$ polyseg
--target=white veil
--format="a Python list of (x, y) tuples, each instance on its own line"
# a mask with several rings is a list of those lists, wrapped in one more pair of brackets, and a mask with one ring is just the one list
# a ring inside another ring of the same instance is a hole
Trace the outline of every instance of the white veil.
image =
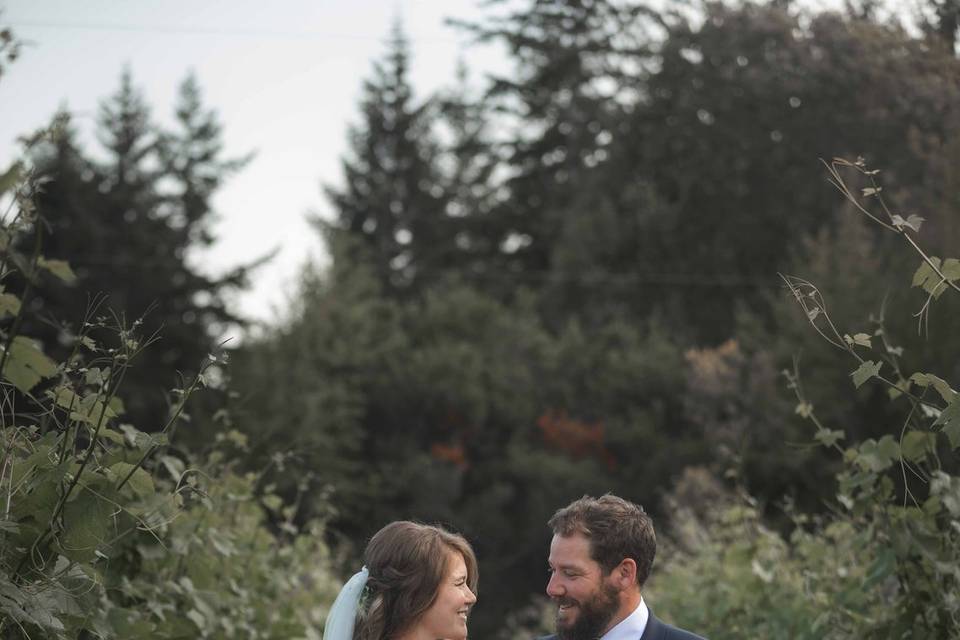
[(353, 575), (342, 588), (335, 600), (326, 619), (323, 635), (323, 640), (352, 640), (358, 605), (369, 576), (368, 568), (364, 567), (360, 571)]

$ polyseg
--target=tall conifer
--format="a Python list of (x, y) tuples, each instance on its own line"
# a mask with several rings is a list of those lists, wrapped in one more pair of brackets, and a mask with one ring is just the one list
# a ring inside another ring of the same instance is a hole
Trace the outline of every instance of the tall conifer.
[(416, 105), (408, 77), (410, 56), (408, 43), (398, 22), (394, 26), (385, 58), (374, 65), (373, 77), (364, 83), (361, 104), (362, 122), (349, 130), (349, 155), (343, 160), (344, 187), (327, 187), (327, 194), (335, 209), (334, 228), (362, 240), (363, 258), (372, 263), (385, 291), (395, 293), (407, 291), (431, 277), (444, 261), (443, 256), (451, 245), (450, 220), (446, 211), (446, 198), (440, 177), (434, 163), (439, 151), (431, 130), (432, 104), (428, 101)]

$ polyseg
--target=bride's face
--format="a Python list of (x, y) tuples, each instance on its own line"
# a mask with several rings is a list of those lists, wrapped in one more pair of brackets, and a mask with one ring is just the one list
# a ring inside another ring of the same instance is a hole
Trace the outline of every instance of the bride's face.
[(421, 628), (433, 639), (456, 640), (465, 640), (467, 636), (467, 617), (472, 606), (477, 600), (467, 584), (467, 570), (462, 554), (455, 552), (449, 552), (446, 575), (439, 585), (436, 599), (420, 620)]

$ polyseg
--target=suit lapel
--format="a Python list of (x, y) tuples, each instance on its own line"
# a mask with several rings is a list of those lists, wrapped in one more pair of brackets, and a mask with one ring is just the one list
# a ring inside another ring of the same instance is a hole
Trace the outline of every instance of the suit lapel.
[(650, 611), (649, 613), (647, 623), (643, 633), (639, 640), (663, 640), (665, 632), (665, 627)]

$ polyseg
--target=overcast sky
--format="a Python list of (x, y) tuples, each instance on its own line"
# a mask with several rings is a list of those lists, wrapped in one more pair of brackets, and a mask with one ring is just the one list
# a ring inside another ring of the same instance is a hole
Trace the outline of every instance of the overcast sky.
[(279, 255), (256, 276), (253, 290), (235, 300), (242, 313), (268, 322), (287, 307), (297, 272), (308, 257), (323, 261), (321, 241), (304, 220), (307, 212), (330, 213), (320, 185), (340, 182), (339, 158), (344, 154), (347, 125), (358, 120), (357, 108), (362, 80), (369, 76), (373, 60), (382, 56), (393, 18), (399, 15), (413, 46), (411, 77), (418, 97), (452, 83), (457, 60), (464, 56), (478, 85), (484, 70), (507, 70), (505, 56), (494, 48), (468, 48), (465, 35), (443, 24), (446, 17), (475, 18), (481, 15), (477, 0), (149, 0), (0, 0), (0, 24), (13, 26), (15, 33), (29, 44), (0, 81), (0, 161), (5, 165), (17, 155), (16, 136), (44, 125), (60, 105), (66, 104), (89, 145), (99, 101), (116, 90), (122, 69), (128, 64), (158, 123), (170, 122), (178, 86), (191, 69), (198, 75), (206, 104), (220, 114), (228, 156), (257, 152), (253, 161), (223, 189), (214, 202), (220, 217), (217, 246), (200, 258), (205, 269), (215, 273), (279, 247)]

